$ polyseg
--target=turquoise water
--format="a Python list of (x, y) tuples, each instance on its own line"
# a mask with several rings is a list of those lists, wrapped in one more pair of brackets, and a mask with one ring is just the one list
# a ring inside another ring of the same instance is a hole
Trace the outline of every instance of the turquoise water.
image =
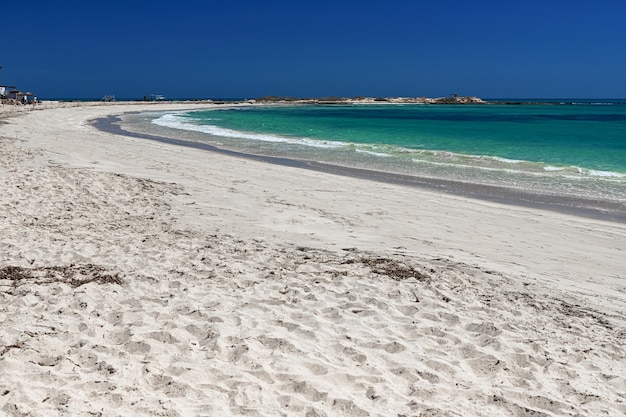
[(594, 100), (563, 104), (556, 103), (508, 105), (497, 104), (481, 105), (345, 105), (255, 106), (152, 115), (148, 118), (155, 129), (175, 130), (188, 139), (210, 143), (225, 148), (249, 153), (318, 161), (354, 167), (429, 177), (534, 190), (542, 193), (626, 201), (626, 101), (602, 101)]
[(268, 133), (290, 138), (310, 138), (321, 142), (318, 146), (323, 146), (325, 141), (341, 142), (345, 144), (366, 145), (362, 149), (375, 149), (390, 153), (406, 150), (444, 151), (467, 155), (486, 156), (537, 162), (563, 167), (574, 166), (594, 170), (626, 174), (626, 105), (610, 107), (607, 112), (607, 106), (552, 106), (542, 105), (508, 106), (501, 105), (493, 106), (383, 106), (331, 106), (268, 108), (248, 108), (233, 110), (190, 113), (186, 116), (191, 124), (211, 125), (242, 132)]

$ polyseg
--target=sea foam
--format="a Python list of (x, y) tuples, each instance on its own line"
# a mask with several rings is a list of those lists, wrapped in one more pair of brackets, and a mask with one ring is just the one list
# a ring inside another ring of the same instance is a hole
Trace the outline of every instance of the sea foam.
[(168, 113), (151, 121), (153, 124), (169, 128), (205, 133), (214, 136), (252, 140), (268, 142), (296, 144), (301, 145), (320, 148), (335, 148), (347, 146), (347, 143), (337, 141), (319, 140), (308, 138), (291, 138), (277, 135), (252, 133), (233, 130), (212, 125), (200, 125), (189, 122), (183, 115), (185, 113)]

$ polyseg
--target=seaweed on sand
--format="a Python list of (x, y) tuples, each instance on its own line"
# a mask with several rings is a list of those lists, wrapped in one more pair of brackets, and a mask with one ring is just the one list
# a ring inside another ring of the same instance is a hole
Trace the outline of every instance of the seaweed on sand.
[(356, 259), (350, 259), (341, 263), (344, 264), (349, 264), (360, 263), (370, 267), (371, 271), (374, 273), (387, 276), (397, 281), (405, 280), (411, 278), (424, 282), (430, 280), (430, 276), (418, 270), (411, 266), (399, 261), (393, 259), (377, 257), (378, 258), (363, 257)]
[(123, 280), (118, 273), (112, 274), (107, 272), (105, 268), (93, 264), (79, 265), (72, 264), (68, 266), (53, 266), (33, 267), (7, 266), (0, 268), (0, 281), (11, 281), (11, 286), (16, 287), (28, 283), (32, 283), (42, 285), (61, 282), (76, 288), (88, 283), (109, 284), (115, 284), (119, 285), (123, 284)]

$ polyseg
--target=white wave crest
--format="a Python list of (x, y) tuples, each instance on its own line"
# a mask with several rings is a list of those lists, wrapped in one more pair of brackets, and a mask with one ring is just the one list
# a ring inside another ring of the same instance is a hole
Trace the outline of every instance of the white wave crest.
[[(520, 160), (512, 159), (502, 157), (492, 156), (487, 157), (493, 160), (509, 164), (517, 164), (525, 162), (525, 161)], [(485, 158), (483, 157), (481, 156), (481, 158)]]
[(345, 142), (323, 140), (319, 140), (308, 138), (291, 138), (275, 135), (244, 132), (223, 128), (212, 125), (199, 125), (187, 122), (187, 119), (180, 115), (184, 113), (169, 113), (151, 121), (153, 123), (160, 126), (176, 129), (199, 132), (215, 136), (244, 139), (268, 142), (296, 144), (320, 148), (334, 148), (347, 146)]
[(556, 166), (546, 165), (543, 169), (548, 172), (561, 172), (565, 173), (568, 177), (572, 177), (572, 175), (568, 175), (566, 174), (576, 173), (582, 177), (591, 177), (618, 178), (626, 178), (626, 174), (610, 171), (606, 171), (590, 169), (583, 168), (575, 166), (568, 166), (570, 167), (562, 166)]
[(546, 165), (543, 169), (546, 171), (550, 172), (559, 171), (563, 171), (567, 169), (566, 167), (561, 167), (549, 165)]
[(391, 157), (391, 155), (386, 153), (377, 152), (363, 149), (355, 148), (355, 152), (367, 154), (379, 157)]
[(594, 170), (588, 170), (588, 175), (592, 176), (603, 177), (622, 178), (626, 178), (626, 174), (608, 171)]

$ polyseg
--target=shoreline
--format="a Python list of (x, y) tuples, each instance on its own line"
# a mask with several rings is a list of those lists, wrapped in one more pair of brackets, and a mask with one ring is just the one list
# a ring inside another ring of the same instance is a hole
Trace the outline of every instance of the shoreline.
[(558, 212), (568, 214), (621, 223), (626, 223), (626, 207), (618, 202), (562, 196), (548, 195), (504, 187), (409, 175), (349, 167), (308, 160), (250, 154), (221, 148), (213, 145), (145, 133), (127, 131), (120, 125), (121, 119), (116, 115), (91, 121), (93, 126), (103, 131), (120, 135), (157, 141), (178, 146), (185, 146), (237, 157), (331, 174), (436, 191), (469, 198), (473, 198), (497, 203)]
[(366, 417), (385, 417), (390, 415), (459, 417), (585, 415), (623, 416), (626, 410), (626, 278), (624, 268), (626, 224), (468, 198), (447, 193), (274, 164), (97, 130), (90, 122), (135, 110), (184, 108), (180, 105), (115, 105), (47, 109), (5, 119), (0, 126), (0, 231), (0, 414), (40, 417), (52, 415), (185, 416), (276, 415)]

